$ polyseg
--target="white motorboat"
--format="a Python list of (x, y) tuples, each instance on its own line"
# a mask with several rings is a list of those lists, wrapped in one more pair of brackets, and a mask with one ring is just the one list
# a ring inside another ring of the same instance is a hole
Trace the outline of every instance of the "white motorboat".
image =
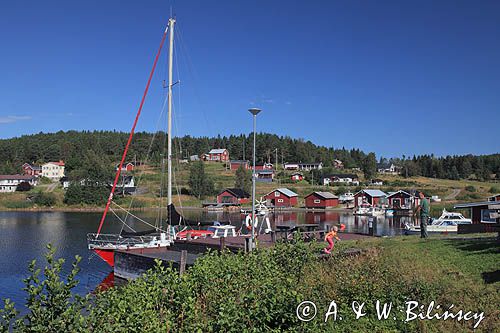
[(433, 219), (431, 223), (431, 225), (439, 225), (442, 223), (440, 222), (449, 221), (454, 222), (457, 224), (471, 224), (473, 220), (464, 217), (462, 214), (455, 212), (449, 212), (445, 210), (447, 209), (443, 209), (442, 215), (437, 219)]
[(339, 196), (339, 201), (343, 203), (350, 202), (354, 201), (354, 194), (350, 192), (348, 192)]
[[(445, 220), (441, 221), (437, 224), (431, 224), (427, 226), (427, 232), (430, 233), (456, 233), (458, 229), (458, 224), (454, 221), (448, 220)], [(407, 224), (405, 226), (404, 232), (406, 235), (411, 234), (420, 234), (421, 230), (420, 226), (411, 226)]]

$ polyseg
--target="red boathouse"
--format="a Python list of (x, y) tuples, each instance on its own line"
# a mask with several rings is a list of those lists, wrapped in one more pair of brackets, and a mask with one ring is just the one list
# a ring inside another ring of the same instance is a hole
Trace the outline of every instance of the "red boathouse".
[(268, 206), (279, 207), (292, 207), (297, 205), (298, 201), (298, 195), (294, 192), (286, 188), (279, 188), (270, 192), (263, 197), (267, 202)]
[(339, 202), (338, 197), (333, 194), (329, 192), (321, 192), (317, 191), (319, 192), (314, 192), (310, 194), (305, 197), (305, 208), (326, 208), (338, 206)]

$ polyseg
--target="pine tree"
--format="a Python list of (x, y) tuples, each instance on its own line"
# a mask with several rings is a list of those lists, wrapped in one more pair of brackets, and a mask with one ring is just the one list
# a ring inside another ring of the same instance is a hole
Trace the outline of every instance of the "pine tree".
[(199, 199), (203, 198), (208, 195), (214, 194), (214, 185), (213, 180), (209, 178), (205, 172), (203, 162), (197, 161), (192, 164), (190, 170), (189, 182), (188, 183), (191, 189), (191, 194), (199, 198)]
[(240, 167), (236, 170), (235, 179), (235, 188), (241, 189), (249, 193), (251, 189), (252, 183), (251, 173), (242, 166), (244, 165), (240, 165)]

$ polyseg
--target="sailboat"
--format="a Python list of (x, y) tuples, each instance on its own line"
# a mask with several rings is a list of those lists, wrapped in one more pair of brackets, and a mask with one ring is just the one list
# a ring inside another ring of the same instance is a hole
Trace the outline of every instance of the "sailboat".
[[(167, 27), (164, 32), (142, 97), (141, 102), (119, 165), (117, 169), (114, 181), (96, 233), (87, 234), (88, 248), (95, 253), (108, 264), (113, 267), (114, 265), (114, 252), (118, 250), (133, 249), (164, 248), (170, 246), (174, 241), (176, 235), (172, 226), (191, 223), (185, 219), (177, 212), (172, 202), (172, 95), (173, 77), (172, 73), (173, 55), (173, 43), (175, 19), (170, 18)], [(132, 231), (127, 231), (123, 230), (118, 234), (105, 234), (101, 232), (105, 220), (110, 207), (113, 202), (113, 198), (120, 176), (134, 133), (139, 118), (144, 104), (154, 72), (164, 43), (167, 37), (169, 33), (168, 76), (168, 93), (167, 97), (168, 105), (167, 155), (168, 175), (167, 202), (168, 200), (167, 213), (167, 227), (163, 228), (160, 220), (160, 225), (153, 225), (127, 211), (127, 216), (131, 215), (151, 228), (150, 230), (137, 232), (132, 229), (124, 220), (120, 219), (121, 222)]]

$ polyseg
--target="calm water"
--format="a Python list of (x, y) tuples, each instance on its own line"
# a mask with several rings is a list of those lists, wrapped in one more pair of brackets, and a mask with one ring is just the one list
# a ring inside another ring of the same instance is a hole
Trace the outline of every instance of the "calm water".
[[(24, 303), (26, 295), (22, 290), (23, 286), (22, 279), (28, 276), (28, 264), (32, 259), (36, 259), (40, 266), (45, 264), (43, 256), (46, 252), (46, 244), (51, 243), (57, 247), (56, 257), (66, 258), (65, 273), (69, 272), (72, 259), (77, 255), (82, 256), (81, 271), (78, 276), (80, 283), (76, 290), (80, 294), (91, 293), (112, 270), (106, 264), (87, 250), (86, 234), (97, 230), (101, 213), (57, 212), (0, 212), (0, 299), (9, 298), (19, 306)], [(271, 223), (282, 224), (318, 223), (322, 228), (339, 222), (346, 224), (346, 232), (355, 232), (368, 233), (368, 218), (364, 216), (355, 216), (346, 212), (327, 211), (329, 212), (284, 212), (271, 215)], [(242, 218), (240, 213), (211, 213), (192, 210), (183, 212), (185, 216), (192, 219), (227, 222), (239, 226)], [(401, 223), (410, 219), (406, 217), (392, 218), (378, 217), (375, 231), (376, 235), (396, 235), (401, 234)], [(112, 218), (107, 218), (103, 233), (119, 231), (121, 225)], [(143, 218), (154, 221), (157, 217), (157, 211), (137, 213)], [(130, 222), (133, 226), (139, 224), (131, 218)]]

